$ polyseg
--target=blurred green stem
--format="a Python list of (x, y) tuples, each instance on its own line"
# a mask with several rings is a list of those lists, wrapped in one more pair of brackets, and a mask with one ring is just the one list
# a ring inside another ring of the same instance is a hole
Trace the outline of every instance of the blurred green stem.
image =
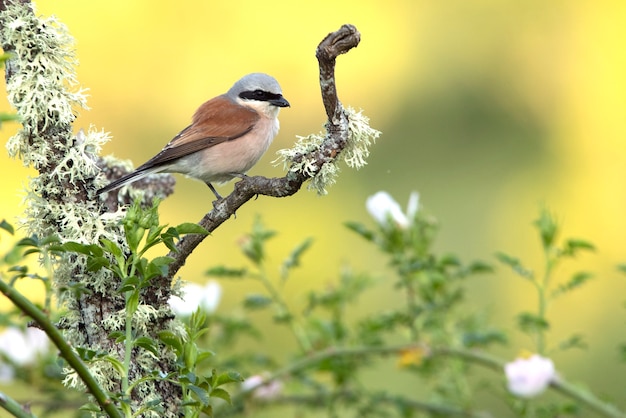
[(33, 418), (36, 416), (31, 413), (26, 411), (19, 403), (4, 393), (0, 391), (0, 407), (1, 407), (10, 413), (15, 417), (20, 418)]
[(411, 341), (417, 342), (419, 338), (419, 333), (415, 323), (416, 321), (416, 316), (418, 305), (416, 301), (416, 293), (412, 283), (411, 278), (407, 277), (403, 278), (406, 290), (407, 304), (410, 323), (408, 324), (410, 335)]
[[(554, 267), (556, 263), (556, 259), (553, 259), (551, 255), (551, 247), (544, 247), (545, 267), (544, 274), (540, 282), (535, 282), (538, 293), (538, 316), (541, 320), (543, 325), (548, 323), (547, 317), (548, 299), (547, 295), (549, 288), (549, 284)], [(537, 332), (537, 353), (544, 356), (547, 349), (546, 344), (546, 326), (542, 326)]]
[(604, 402), (596, 397), (590, 392), (577, 387), (568, 382), (558, 379), (551, 383), (551, 387), (556, 391), (568, 397), (588, 406), (589, 408), (606, 417), (617, 418), (625, 418), (626, 414), (622, 412), (616, 407), (610, 403)]
[(286, 303), (271, 282), (268, 277), (263, 264), (259, 262), (258, 266), (259, 270), (259, 279), (270, 295), (272, 299), (276, 304), (278, 308), (278, 314), (281, 319), (287, 321), (297, 341), (304, 353), (309, 353), (312, 349), (312, 345), (303, 327), (299, 324), (291, 313)]
[(416, 343), (419, 339), (419, 332), (416, 326), (416, 320), (418, 307), (416, 291), (414, 287), (415, 281), (419, 279), (418, 274), (420, 272), (414, 272), (410, 266), (412, 262), (410, 257), (403, 253), (397, 259), (395, 263), (397, 266), (397, 271), (402, 284), (405, 289), (406, 294), (407, 312), (409, 320), (408, 326), (410, 335), (410, 340)]
[[(574, 400), (579, 402), (603, 416), (613, 418), (625, 418), (626, 414), (622, 412), (613, 405), (602, 401), (590, 392), (558, 378), (552, 381), (550, 385), (554, 390)], [(469, 362), (478, 364), (499, 372), (504, 370), (505, 362), (495, 357), (480, 351), (440, 347), (431, 350), (431, 355), (435, 356), (442, 355), (459, 357)]]
[[(314, 366), (327, 359), (345, 356), (349, 357), (379, 355), (377, 356), (397, 355), (409, 350), (422, 350), (429, 357), (451, 357), (461, 359), (469, 363), (480, 365), (503, 374), (505, 362), (501, 359), (481, 351), (446, 347), (429, 347), (423, 344), (412, 343), (392, 346), (331, 347), (321, 351), (316, 352), (272, 373), (269, 377), (256, 385), (250, 387), (233, 397), (233, 404), (236, 404), (259, 387), (270, 382), (302, 371)], [(603, 416), (611, 418), (626, 418), (626, 414), (623, 413), (613, 405), (602, 401), (588, 391), (575, 386), (561, 379), (556, 379), (549, 385), (556, 391), (588, 407)]]
[(126, 301), (125, 318), (125, 325), (124, 364), (124, 373), (122, 377), (122, 391), (125, 395), (129, 395), (128, 391), (129, 387), (129, 377), (131, 358), (132, 348), (133, 344), (132, 333), (132, 324), (133, 312), (128, 307), (128, 301), (134, 291), (127, 291), (125, 297)]
[(32, 318), (48, 336), (59, 350), (61, 355), (77, 373), (89, 391), (94, 397), (99, 405), (105, 410), (109, 417), (118, 418), (122, 417), (120, 412), (89, 371), (87, 367), (66, 341), (61, 333), (43, 312), (29, 300), (13, 288), (0, 278), (0, 291), (8, 298), (24, 313)]

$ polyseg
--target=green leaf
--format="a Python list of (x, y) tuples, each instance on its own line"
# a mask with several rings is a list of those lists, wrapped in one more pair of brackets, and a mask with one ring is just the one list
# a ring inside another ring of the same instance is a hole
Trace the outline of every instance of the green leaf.
[(244, 380), (240, 373), (235, 371), (229, 371), (218, 375), (215, 384), (216, 387), (229, 383), (243, 382)]
[(167, 267), (167, 266), (175, 261), (175, 259), (171, 257), (165, 256), (160, 256), (155, 258), (150, 262), (156, 266), (161, 267)]
[(126, 372), (124, 367), (122, 363), (117, 359), (109, 355), (105, 355), (107, 356), (102, 357), (103, 360), (109, 362), (113, 367), (120, 375), (124, 375)]
[(260, 309), (264, 308), (268, 306), (272, 303), (272, 299), (266, 296), (257, 294), (252, 294), (246, 296), (243, 302), (243, 306), (248, 309)]
[(127, 311), (131, 314), (134, 314), (137, 310), (139, 302), (139, 291), (131, 291), (133, 292), (129, 292), (129, 296), (127, 297), (126, 306)]
[(8, 272), (19, 272), (21, 276), (25, 276), (27, 274), (28, 270), (28, 266), (14, 266), (10, 268), (9, 267)]
[(124, 341), (126, 337), (126, 336), (125, 332), (121, 331), (114, 331), (110, 333), (109, 332), (108, 337), (109, 339), (113, 339), (116, 343), (120, 343)]
[(76, 242), (67, 242), (63, 244), (62, 243), (61, 247), (64, 251), (88, 255), (92, 255), (97, 257), (101, 257), (104, 253), (102, 248), (98, 245), (94, 244), (83, 244)]
[(447, 254), (440, 258), (440, 259), (437, 264), (439, 265), (437, 266), (444, 269), (447, 267), (457, 267), (461, 265), (461, 262), (457, 255), (451, 254)]
[(217, 266), (209, 269), (204, 273), (208, 276), (224, 278), (240, 278), (244, 277), (247, 273), (247, 269), (244, 268), (238, 269), (229, 268), (225, 266)]
[(181, 235), (186, 234), (196, 234), (209, 235), (209, 232), (204, 228), (197, 224), (193, 223), (184, 223), (175, 227), (176, 231)]
[(110, 266), (110, 261), (106, 257), (100, 256), (102, 257), (88, 257), (86, 265), (87, 269), (87, 271), (94, 272), (98, 271), (99, 270), (104, 267), (107, 268)]
[(309, 237), (310, 238), (305, 239), (301, 244), (296, 247), (284, 261), (282, 265), (282, 275), (284, 280), (286, 278), (290, 269), (300, 266), (300, 259), (303, 254), (308, 250), (313, 242), (313, 239)]
[(583, 335), (579, 334), (575, 334), (566, 340), (562, 341), (559, 345), (559, 349), (563, 350), (572, 349), (570, 348), (587, 349), (588, 345), (585, 341)]
[(94, 350), (87, 349), (80, 347), (76, 347), (76, 350), (77, 354), (82, 361), (88, 362), (92, 360), (98, 356), (98, 352)]
[(181, 339), (177, 335), (170, 331), (160, 331), (158, 334), (160, 341), (164, 343), (166, 346), (170, 347), (175, 351), (177, 355), (181, 355), (183, 351), (183, 345)]
[(198, 398), (202, 405), (208, 405), (209, 403), (209, 395), (208, 391), (195, 385), (187, 385), (186, 388), (192, 391)]
[(565, 244), (563, 251), (563, 255), (574, 257), (579, 251), (595, 251), (595, 246), (589, 242), (584, 240), (576, 239), (568, 239)]
[(115, 257), (120, 259), (123, 255), (123, 253), (121, 249), (117, 244), (110, 240), (103, 238), (101, 238), (100, 242), (105, 249)]
[(549, 329), (549, 322), (545, 319), (538, 316), (532, 313), (524, 312), (518, 315), (518, 325), (522, 331), (527, 332), (537, 332), (544, 331)]
[(344, 223), (344, 226), (356, 233), (368, 241), (373, 241), (375, 237), (375, 233), (366, 228), (363, 224), (355, 222), (350, 221)]
[(485, 347), (489, 345), (494, 343), (503, 344), (507, 344), (507, 338), (506, 334), (500, 331), (490, 330), (492, 331), (474, 332), (467, 332), (463, 334), (462, 339), (463, 343), (465, 347)]
[(131, 225), (127, 227), (126, 226), (125, 231), (126, 241), (132, 253), (135, 254), (138, 252), (139, 243), (140, 243), (146, 230), (136, 225)]
[(42, 245), (47, 245), (60, 243), (61, 241), (59, 237), (55, 235), (50, 235), (45, 237), (40, 241), (41, 246)]
[(5, 52), (1, 54), (0, 55), (0, 64), (3, 64), (10, 59), (14, 58), (16, 56), (15, 53), (9, 52)]
[(131, 276), (123, 279), (120, 286), (117, 290), (118, 293), (124, 293), (130, 291), (136, 290), (139, 286), (140, 282), (139, 278), (136, 276)]
[(35, 253), (39, 253), (42, 251), (38, 248), (33, 248), (35, 249), (30, 249), (25, 251), (23, 254), (24, 258), (25, 257), (31, 254)]
[(16, 121), (20, 121), (21, 119), (19, 115), (17, 114), (10, 114), (2, 112), (1, 114), (0, 112), (0, 127), (1, 127), (3, 122)]
[(559, 285), (559, 287), (552, 293), (552, 297), (556, 297), (580, 287), (592, 278), (593, 278), (593, 274), (586, 272), (582, 271), (574, 274), (567, 283)]
[(33, 247), (39, 248), (40, 244), (37, 238), (38, 237), (33, 236), (29, 237), (23, 238), (16, 243), (16, 246)]
[(225, 390), (221, 388), (216, 388), (211, 391), (211, 392), (210, 396), (222, 399), (228, 403), (229, 404), (231, 404), (231, 397), (229, 393)]
[(3, 229), (8, 232), (12, 235), (14, 235), (14, 230), (13, 226), (4, 219), (1, 221), (0, 222), (0, 229)]
[(98, 414), (102, 412), (100, 406), (95, 403), (90, 402), (83, 405), (79, 408), (79, 410), (91, 412)]
[(202, 350), (198, 352), (196, 360), (196, 364), (200, 364), (203, 361), (210, 358), (214, 357), (216, 354), (215, 352), (208, 350)]
[(253, 263), (257, 265), (261, 264), (265, 256), (265, 242), (275, 236), (276, 232), (271, 230), (265, 229), (259, 217), (257, 217), (253, 225), (252, 233), (248, 235), (245, 239), (241, 241), (241, 247), (242, 251)]
[(143, 278), (140, 282), (140, 287), (144, 288), (148, 286), (150, 280), (156, 277), (162, 276), (166, 276), (168, 273), (168, 265), (172, 263), (175, 260), (173, 258), (165, 256), (157, 257), (150, 261), (144, 258), (142, 258), (141, 262), (138, 267), (138, 273)]
[(554, 216), (546, 208), (542, 208), (539, 218), (533, 223), (538, 229), (540, 233), (542, 244), (545, 250), (553, 246), (559, 231), (558, 225)]
[(522, 265), (519, 259), (513, 257), (501, 252), (494, 254), (498, 260), (502, 263), (507, 265), (517, 274), (524, 278), (529, 279), (533, 279), (533, 273)]
[(20, 247), (16, 246), (15, 246), (9, 250), (4, 256), (4, 262), (9, 265), (12, 265), (22, 261), (26, 256), (26, 254), (23, 254)]
[(626, 344), (622, 344), (619, 346), (619, 350), (621, 357), (622, 361), (625, 362), (626, 362)]
[[(148, 281), (153, 278), (161, 276), (166, 276), (168, 272), (168, 265), (174, 260), (168, 257), (157, 257), (156, 259), (150, 262), (145, 266), (143, 274), (144, 278), (142, 285), (143, 288), (148, 285)], [(157, 261), (155, 264), (155, 260)]]
[(492, 273), (494, 270), (493, 266), (485, 262), (479, 261), (475, 261), (467, 267), (467, 271), (471, 274)]
[(134, 346), (137, 346), (142, 348), (148, 351), (154, 355), (156, 357), (160, 356), (159, 355), (158, 344), (152, 339), (148, 337), (142, 336), (143, 337), (138, 337), (133, 343)]
[[(146, 247), (150, 247), (156, 244), (160, 241), (161, 232), (166, 228), (166, 225), (154, 225), (149, 228), (147, 237), (146, 238)], [(170, 227), (167, 231), (171, 231), (174, 229)], [(167, 234), (162, 234), (165, 235)]]

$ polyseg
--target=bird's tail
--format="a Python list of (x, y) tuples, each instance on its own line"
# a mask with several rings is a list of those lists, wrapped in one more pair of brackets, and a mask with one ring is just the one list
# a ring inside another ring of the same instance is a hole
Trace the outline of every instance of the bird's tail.
[(156, 169), (153, 167), (152, 169), (142, 170), (137, 170), (133, 172), (119, 178), (101, 189), (97, 190), (96, 195), (99, 195), (119, 188), (139, 180), (145, 177), (150, 174), (154, 173), (161, 170)]

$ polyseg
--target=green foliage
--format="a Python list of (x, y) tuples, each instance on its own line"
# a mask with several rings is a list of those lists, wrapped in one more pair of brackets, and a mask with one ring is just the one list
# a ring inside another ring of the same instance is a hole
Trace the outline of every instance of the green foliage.
[[(74, 242), (60, 242), (55, 236), (40, 240), (35, 237), (20, 240), (16, 246), (21, 252), (12, 251), (4, 260), (21, 259), (30, 253), (75, 254), (85, 256), (87, 271), (94, 272), (105, 269), (121, 280), (117, 291), (124, 296), (126, 303), (124, 314), (125, 321), (124, 330), (110, 333), (109, 338), (125, 346), (123, 359), (105, 351), (97, 351), (76, 347), (77, 352), (82, 360), (89, 364), (106, 363), (122, 377), (122, 392), (109, 394), (127, 414), (131, 413), (129, 394), (144, 382), (161, 380), (173, 382), (181, 386), (183, 393), (183, 406), (186, 416), (196, 416), (200, 412), (211, 414), (212, 406), (209, 400), (216, 398), (228, 401), (231, 396), (222, 386), (242, 380), (236, 372), (218, 373), (213, 369), (207, 374), (198, 374), (200, 364), (213, 356), (213, 352), (198, 347), (197, 342), (207, 330), (204, 326), (207, 319), (201, 311), (191, 316), (181, 335), (168, 331), (160, 331), (157, 339), (136, 329), (142, 293), (156, 277), (165, 276), (172, 258), (159, 256), (149, 259), (145, 256), (149, 249), (159, 246), (174, 250), (176, 241), (184, 234), (207, 234), (204, 229), (194, 224), (184, 224), (174, 227), (159, 225), (157, 204), (147, 210), (136, 204), (129, 208), (123, 223), (125, 238), (125, 246), (103, 238), (99, 245)], [(176, 354), (178, 368), (176, 372), (166, 376), (156, 373), (146, 376), (131, 378), (131, 352), (142, 351), (158, 359), (164, 347)], [(159, 400), (155, 399), (143, 404), (140, 410), (144, 412), (162, 413), (164, 409)], [(24, 277), (34, 278), (23, 265), (12, 269), (14, 273), (11, 282)], [(4, 221), (0, 226), (6, 231), (12, 233), (14, 229)], [(99, 407), (89, 403), (82, 409), (91, 410)], [(66, 291), (82, 291), (77, 286)]]
[[(346, 266), (323, 290), (308, 290), (305, 302), (283, 299), (283, 287), (294, 280), (295, 268), (301, 266), (313, 241), (309, 238), (296, 245), (276, 270), (267, 265), (268, 242), (277, 237), (277, 233), (265, 227), (257, 217), (250, 234), (240, 241), (242, 255), (248, 260), (249, 265), (237, 267), (217, 266), (207, 272), (210, 276), (223, 279), (251, 280), (260, 283), (265, 292), (246, 295), (242, 305), (248, 315), (255, 315), (258, 310), (272, 310), (275, 326), (287, 327), (298, 350), (294, 360), (274, 374), (264, 375), (266, 370), (281, 362), (263, 357), (236, 354), (228, 358), (220, 357), (223, 364), (249, 370), (257, 376), (265, 376), (260, 387), (282, 385), (283, 378), (289, 373), (293, 395), (312, 408), (322, 406), (331, 415), (341, 416), (340, 411), (349, 406), (364, 416), (410, 416), (415, 410), (414, 402), (403, 396), (385, 396), (385, 402), (370, 402), (377, 394), (364, 388), (366, 384), (358, 377), (382, 356), (394, 357), (400, 370), (414, 375), (432, 389), (435, 410), (460, 410), (469, 403), (472, 395), (466, 377), (460, 372), (466, 368), (458, 359), (428, 357), (429, 347), (452, 346), (460, 348), (483, 348), (506, 342), (503, 332), (486, 327), (484, 321), (462, 309), (465, 281), (481, 274), (493, 272), (489, 263), (479, 261), (464, 263), (453, 254), (436, 255), (432, 250), (437, 228), (436, 220), (419, 211), (409, 228), (382, 226), (372, 229), (357, 223), (348, 223), (346, 227), (380, 248), (387, 256), (394, 273), (392, 277), (378, 279)], [(211, 331), (208, 337), (213, 347), (232, 347), (236, 338), (251, 334), (248, 327), (234, 329), (242, 322), (228, 322), (217, 314), (208, 319)], [(393, 292), (402, 303), (383, 312), (373, 310), (360, 317), (354, 317), (351, 311), (378, 291)], [(268, 389), (257, 393), (258, 386), (245, 389), (232, 400), (236, 408), (242, 407), (241, 399), (254, 399), (271, 403), (272, 398), (285, 399)], [(280, 271), (274, 278), (267, 271)], [(307, 399), (319, 401), (308, 404)]]
[[(555, 269), (564, 259), (573, 258), (582, 252), (594, 251), (595, 247), (589, 242), (579, 239), (567, 239), (559, 246), (558, 239), (560, 228), (554, 216), (544, 207), (540, 213), (539, 218), (533, 223), (538, 232), (544, 255), (544, 268), (541, 275), (537, 274), (525, 267), (519, 259), (500, 252), (495, 254), (498, 260), (512, 269), (514, 273), (530, 282), (535, 287), (537, 294), (537, 312), (521, 312), (517, 317), (517, 323), (520, 330), (535, 337), (537, 353), (543, 354), (551, 351), (546, 342), (548, 330), (552, 327), (547, 314), (549, 306), (553, 300), (580, 288), (592, 278), (593, 274), (583, 271), (575, 272), (566, 282), (555, 282)], [(585, 346), (580, 335), (576, 334), (571, 337), (565, 342), (556, 347), (563, 349)]]
[[(108, 352), (75, 347), (81, 359), (88, 364), (105, 363), (121, 376), (126, 376), (120, 392), (109, 394), (127, 415), (165, 414), (164, 406), (159, 399), (148, 400), (138, 409), (130, 409), (129, 394), (147, 381), (175, 383), (183, 393), (180, 414), (187, 417), (212, 416), (247, 416), (262, 408), (272, 413), (274, 406), (293, 404), (296, 413), (331, 416), (395, 417), (442, 416), (487, 417), (480, 409), (477, 393), (485, 388), (505, 399), (515, 417), (586, 416), (589, 407), (607, 416), (621, 416), (611, 405), (604, 404), (587, 391), (567, 385), (562, 381), (555, 383), (566, 399), (541, 401), (514, 398), (500, 390), (501, 376), (487, 383), (484, 376), (475, 377), (476, 367), (488, 367), (501, 375), (505, 362), (489, 354), (495, 345), (508, 345), (509, 333), (492, 327), (486, 314), (466, 305), (465, 289), (470, 281), (495, 271), (490, 264), (482, 261), (464, 262), (457, 255), (433, 251), (438, 224), (420, 208), (407, 225), (387, 223), (370, 226), (352, 222), (345, 226), (381, 252), (387, 261), (378, 269), (386, 273), (360, 272), (346, 265), (322, 289), (311, 289), (286, 299), (287, 286), (297, 286), (313, 242), (310, 237), (293, 246), (276, 266), (269, 263), (269, 242), (279, 237), (277, 232), (267, 228), (258, 217), (247, 235), (239, 242), (243, 265), (234, 267), (220, 265), (207, 269), (206, 275), (224, 280), (256, 282), (256, 289), (245, 297), (233, 315), (198, 310), (182, 321), (182, 328), (163, 329), (152, 335), (141, 333), (135, 325), (142, 294), (154, 279), (165, 274), (172, 259), (161, 256), (146, 258), (149, 248), (175, 248), (176, 241), (185, 233), (207, 233), (188, 223), (175, 227), (159, 225), (156, 206), (145, 211), (133, 205), (124, 221), (125, 245), (104, 239), (98, 245), (33, 238), (24, 239), (2, 259), (11, 280), (33, 278), (47, 282), (16, 262), (31, 254), (84, 254), (89, 271), (105, 269), (121, 279), (117, 290), (126, 300), (124, 328), (108, 336), (124, 347), (124, 352), (141, 352), (154, 357), (171, 352), (175, 357), (175, 371), (131, 377), (130, 356), (120, 357)], [(537, 308), (521, 311), (517, 316), (517, 328), (535, 338), (537, 353), (588, 347), (580, 332), (549, 346), (546, 337), (557, 325), (550, 322), (547, 315), (549, 303), (583, 287), (593, 275), (581, 270), (562, 280), (557, 279), (556, 268), (561, 262), (595, 249), (587, 241), (575, 239), (559, 240), (560, 227), (551, 214), (544, 210), (535, 223), (545, 258), (544, 269), (529, 269), (521, 259), (498, 251), (496, 258), (537, 291)], [(259, 327), (256, 319), (269, 316), (274, 326), (288, 330), (293, 340), (285, 345), (288, 354), (263, 353), (253, 342), (273, 333), (266, 325)], [(385, 368), (385, 379), (404, 379), (412, 390), (395, 394), (374, 377)], [(385, 308), (378, 308), (376, 302), (381, 294), (398, 302)], [(99, 413), (100, 406), (87, 402), (81, 410)], [(8, 235), (15, 231), (4, 221), (0, 227)], [(66, 291), (82, 292), (80, 284), (72, 284)], [(232, 385), (244, 382), (235, 391)]]

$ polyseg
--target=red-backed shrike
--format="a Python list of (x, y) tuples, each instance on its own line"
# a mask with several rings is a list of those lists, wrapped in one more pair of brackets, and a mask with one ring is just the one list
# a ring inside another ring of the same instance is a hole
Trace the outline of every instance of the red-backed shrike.
[(191, 124), (172, 139), (158, 154), (129, 174), (119, 178), (96, 192), (102, 194), (138, 180), (150, 174), (159, 172), (180, 173), (204, 181), (209, 187), (218, 199), (222, 199), (211, 183), (224, 183), (236, 177), (241, 177), (258, 161), (268, 148), (279, 129), (278, 113), (281, 107), (288, 107), (289, 103), (283, 96), (278, 82), (271, 76), (261, 73), (254, 73), (245, 76), (235, 83), (227, 93), (216, 97), (202, 104), (195, 113)]

